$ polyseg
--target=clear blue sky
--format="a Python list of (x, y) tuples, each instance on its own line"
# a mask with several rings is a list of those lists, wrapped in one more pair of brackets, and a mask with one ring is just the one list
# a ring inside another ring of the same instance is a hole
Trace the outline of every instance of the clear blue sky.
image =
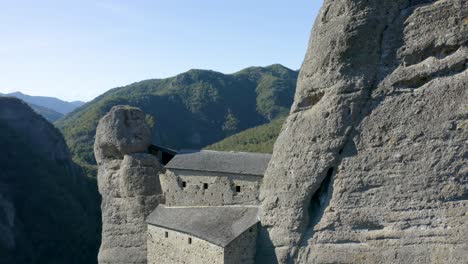
[(293, 69), (299, 69), (304, 56), (311, 28), (323, 0), (156, 0), (121, 0), (81, 0), (77, 1), (55, 0), (0, 0), (0, 93), (19, 91), (33, 95), (52, 96), (67, 100), (90, 100), (109, 89), (145, 79), (169, 77), (193, 68), (214, 70), (226, 73), (232, 73), (249, 66), (266, 66), (277, 62)]

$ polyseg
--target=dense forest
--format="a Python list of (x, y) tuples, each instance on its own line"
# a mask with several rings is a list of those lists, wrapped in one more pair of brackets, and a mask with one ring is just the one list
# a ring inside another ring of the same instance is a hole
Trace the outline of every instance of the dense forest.
[(208, 146), (206, 149), (224, 151), (237, 151), (248, 152), (273, 153), (273, 146), (281, 130), (283, 124), (285, 120), (285, 117), (279, 117), (269, 123), (245, 130), (220, 141), (214, 144)]
[(63, 114), (57, 112), (53, 110), (42, 106), (31, 104), (29, 104), (32, 109), (36, 112), (41, 115), (45, 118), (50, 122), (53, 122), (63, 117)]

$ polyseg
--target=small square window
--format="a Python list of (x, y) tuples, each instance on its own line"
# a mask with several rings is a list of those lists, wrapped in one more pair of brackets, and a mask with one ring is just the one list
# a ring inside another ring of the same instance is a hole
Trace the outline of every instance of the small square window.
[(184, 180), (182, 183), (182, 187), (185, 188), (186, 186), (186, 182)]
[(208, 189), (208, 183), (204, 183), (203, 185), (203, 189), (206, 189), (204, 190)]
[(188, 240), (188, 244), (192, 244), (192, 238), (189, 237)]
[(165, 238), (168, 238), (168, 232), (166, 230), (165, 234)]
[(241, 192), (241, 186), (236, 186), (236, 191), (237, 193)]

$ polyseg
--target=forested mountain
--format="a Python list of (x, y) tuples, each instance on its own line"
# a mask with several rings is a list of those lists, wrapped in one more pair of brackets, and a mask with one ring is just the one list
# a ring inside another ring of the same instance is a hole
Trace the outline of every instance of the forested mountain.
[(34, 111), (25, 103), (16, 98), (0, 97), (0, 155), (0, 263), (96, 263), (96, 256), (100, 239), (100, 222), (99, 199), (95, 180), (86, 177), (83, 171), (73, 163), (63, 137), (57, 129)]
[(237, 151), (248, 152), (273, 153), (273, 146), (281, 130), (283, 124), (285, 120), (285, 117), (279, 117), (269, 123), (252, 128), (246, 130), (233, 135), (222, 140), (214, 144), (208, 146), (206, 149), (224, 151)]
[(249, 146), (253, 150), (269, 152), (269, 146), (292, 102), (298, 73), (279, 65), (273, 65), (266, 67), (251, 67), (233, 74), (226, 74), (205, 70), (191, 70), (171, 78), (148, 80), (113, 89), (59, 120), (56, 124), (63, 132), (75, 158), (83, 167), (75, 165), (63, 138), (57, 129), (43, 118), (53, 121), (61, 114), (43, 106), (23, 102), (10, 96), (0, 98), (0, 165), (0, 260), (6, 263), (95, 263), (100, 237), (100, 218), (99, 199), (95, 180), (87, 177), (83, 168), (94, 169), (93, 143), (97, 122), (112, 106), (122, 104), (140, 107), (147, 114), (146, 121), (155, 128), (153, 142), (172, 148), (201, 148), (246, 129), (268, 123), (266, 133), (254, 133), (262, 150)]
[(57, 112), (51, 109), (45, 107), (32, 104), (29, 104), (30, 107), (36, 112), (41, 115), (49, 121), (49, 122), (53, 122), (63, 117), (63, 114)]
[(147, 121), (151, 126), (155, 126), (153, 142), (173, 149), (188, 148), (202, 148), (240, 131), (267, 123), (274, 119), (287, 113), (293, 99), (298, 72), (277, 64), (266, 67), (251, 67), (233, 74), (227, 74), (206, 70), (191, 70), (171, 78), (146, 80), (110, 90), (92, 101), (61, 119), (55, 123), (62, 132), (76, 161), (88, 168), (92, 168), (95, 163), (93, 152), (93, 145), (96, 126), (99, 119), (115, 105), (129, 105), (141, 108), (147, 115)]
[(58, 99), (53, 97), (37, 96), (32, 96), (24, 94), (20, 92), (10, 93), (2, 95), (5, 96), (15, 97), (21, 99), (29, 104), (50, 109), (54, 111), (62, 114), (66, 114), (83, 105), (86, 102), (77, 101), (69, 102)]

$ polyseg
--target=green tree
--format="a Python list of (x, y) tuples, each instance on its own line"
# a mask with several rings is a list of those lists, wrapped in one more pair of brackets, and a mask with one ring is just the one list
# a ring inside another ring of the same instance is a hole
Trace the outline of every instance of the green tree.
[(237, 131), (239, 122), (237, 118), (235, 116), (231, 111), (229, 108), (226, 116), (225, 121), (222, 127), (223, 131), (224, 131), (229, 135), (230, 135)]

